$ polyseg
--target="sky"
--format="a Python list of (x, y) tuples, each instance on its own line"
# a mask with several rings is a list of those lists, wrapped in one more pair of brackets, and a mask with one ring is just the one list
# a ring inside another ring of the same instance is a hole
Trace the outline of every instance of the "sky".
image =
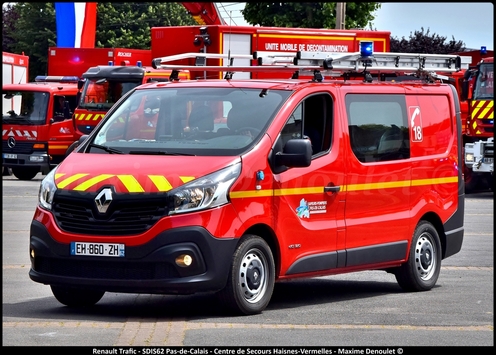
[[(467, 49), (480, 49), (483, 45), (489, 50), (494, 50), (494, 5), (490, 2), (478, 2), (444, 3), (439, 2), (425, 3), (407, 3), (389, 2), (381, 4), (381, 8), (374, 13), (375, 17), (371, 25), (372, 29), (390, 31), (392, 36), (400, 39), (404, 37), (408, 40), (411, 33), (424, 29), (424, 34), (428, 29), (430, 35), (436, 34), (446, 38), (446, 43), (454, 37), (455, 40), (464, 42)], [(222, 2), (216, 3), (221, 14), (228, 24), (237, 25), (248, 25), (239, 11), (244, 8), (245, 3)], [(230, 14), (232, 23), (228, 21)]]

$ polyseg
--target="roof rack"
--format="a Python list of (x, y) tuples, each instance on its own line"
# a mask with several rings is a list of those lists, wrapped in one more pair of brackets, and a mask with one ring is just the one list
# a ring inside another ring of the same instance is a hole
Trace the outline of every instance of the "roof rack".
[[(292, 70), (295, 74), (293, 78), (303, 75), (313, 75), (313, 81), (323, 81), (323, 74), (348, 79), (353, 75), (362, 75), (367, 82), (372, 81), (372, 73), (378, 73), (394, 72), (403, 74), (408, 73), (429, 81), (436, 79), (448, 79), (437, 72), (448, 73), (457, 72), (464, 69), (468, 69), (471, 62), (471, 57), (445, 54), (432, 54), (376, 52), (372, 55), (365, 55), (360, 52), (343, 53), (325, 52), (254, 52), (252, 56), (246, 55), (215, 54), (203, 53), (188, 53), (153, 59), (152, 63), (154, 68), (168, 69), (173, 71), (190, 70), (197, 70), (226, 72), (225, 79), (231, 79), (234, 72), (272, 72)], [(163, 63), (189, 58), (196, 58), (197, 65), (171, 65)], [(256, 60), (256, 65), (248, 66), (233, 66), (233, 61), (237, 58)], [(230, 65), (214, 66), (206, 66), (206, 59), (228, 59)]]

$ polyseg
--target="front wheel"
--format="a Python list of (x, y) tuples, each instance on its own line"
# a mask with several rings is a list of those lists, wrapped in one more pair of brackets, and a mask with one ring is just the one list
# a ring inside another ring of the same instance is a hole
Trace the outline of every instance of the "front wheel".
[(13, 175), (20, 180), (31, 180), (40, 172), (40, 168), (38, 167), (13, 167), (12, 170)]
[(274, 259), (270, 248), (266, 242), (258, 236), (251, 235), (245, 237), (236, 250), (234, 254), (228, 279), (226, 286), (218, 295), (225, 305), (234, 312), (249, 315), (260, 313), (265, 309), (269, 302), (273, 293), (275, 278), (275, 268)]
[(422, 220), (416, 228), (413, 237), (407, 262), (395, 270), (395, 276), (398, 283), (405, 291), (426, 291), (431, 289), (436, 283), (439, 276), (441, 265), (441, 246), (439, 236), (437, 231), (431, 223)]
[(60, 286), (51, 285), (51, 289), (53, 294), (58, 301), (63, 304), (70, 307), (83, 307), (92, 306), (96, 304), (103, 296), (105, 292), (104, 291), (90, 290)]

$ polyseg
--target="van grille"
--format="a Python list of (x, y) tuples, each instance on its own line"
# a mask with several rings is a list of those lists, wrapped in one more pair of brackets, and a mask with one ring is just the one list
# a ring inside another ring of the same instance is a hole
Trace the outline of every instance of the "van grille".
[(57, 225), (66, 232), (89, 235), (103, 235), (114, 236), (133, 235), (143, 233), (154, 225), (157, 221), (168, 213), (166, 194), (147, 195), (141, 194), (134, 195), (130, 194), (113, 194), (113, 200), (105, 214), (99, 213), (96, 207), (95, 200), (96, 194), (91, 193), (83, 194), (79, 192), (60, 190), (55, 195), (52, 210), (54, 214)]

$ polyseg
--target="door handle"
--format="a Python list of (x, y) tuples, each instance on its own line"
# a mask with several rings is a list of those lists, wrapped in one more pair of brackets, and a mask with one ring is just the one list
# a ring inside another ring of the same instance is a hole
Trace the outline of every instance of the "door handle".
[(325, 186), (324, 188), (324, 192), (329, 192), (336, 193), (340, 191), (340, 186)]

